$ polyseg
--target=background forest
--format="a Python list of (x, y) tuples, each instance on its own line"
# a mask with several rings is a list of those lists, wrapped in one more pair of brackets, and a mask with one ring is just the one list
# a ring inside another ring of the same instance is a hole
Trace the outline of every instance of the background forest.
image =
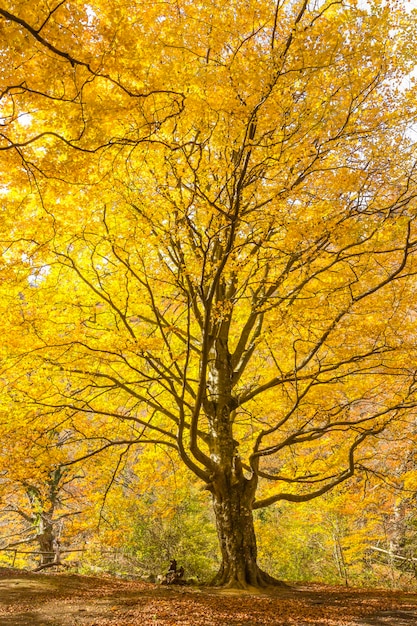
[[(217, 534), (208, 496), (172, 458), (157, 451), (143, 459), (134, 453), (113, 454), (78, 471), (64, 471), (65, 478), (54, 493), (49, 477), (41, 472), (31, 485), (23, 479), (3, 483), (1, 520), (2, 538), (1, 566), (37, 568), (39, 564), (56, 561), (56, 555), (41, 555), (39, 540), (42, 513), (52, 520), (53, 532), (59, 543), (60, 561), (73, 571), (84, 573), (109, 574), (153, 580), (165, 571), (172, 557), (185, 566), (187, 578), (203, 583), (214, 576), (219, 563)], [(409, 469), (396, 476), (396, 482), (371, 478), (367, 480), (359, 479), (311, 502), (303, 504), (281, 503), (258, 513), (256, 520), (260, 563), (281, 580), (320, 582), (353, 586), (377, 586), (393, 588), (416, 588), (416, 564), (417, 516), (415, 507), (416, 471), (413, 463), (408, 462)], [(41, 456), (39, 449), (30, 459)], [(39, 499), (32, 498), (36, 489)]]
[(153, 577), (165, 571), (172, 557), (185, 567), (187, 576), (234, 588), (266, 587), (284, 579), (363, 584), (414, 585), (417, 561), (416, 463), (417, 353), (416, 328), (417, 224), (415, 42), (417, 12), (397, 2), (278, 0), (201, 1), (7, 0), (0, 3), (0, 254), (0, 387), (0, 558), (3, 563), (51, 568), (62, 561), (82, 571), (107, 571)]

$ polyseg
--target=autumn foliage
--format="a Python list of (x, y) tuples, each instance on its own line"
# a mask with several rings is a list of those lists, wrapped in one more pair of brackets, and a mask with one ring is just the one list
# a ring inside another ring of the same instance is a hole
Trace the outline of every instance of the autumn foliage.
[[(148, 463), (147, 450), (168, 451), (191, 472), (212, 497), (222, 560), (215, 583), (228, 586), (266, 585), (275, 581), (259, 567), (252, 512), (281, 501), (306, 502), (329, 492), (358, 473), (376, 476), (399, 470), (377, 458), (386, 441), (409, 446), (415, 435), (415, 346), (416, 202), (414, 122), (417, 111), (412, 75), (415, 16), (394, 3), (272, 2), (191, 3), (83, 2), (65, 0), (54, 4), (4, 2), (0, 10), (1, 75), (2, 231), (2, 306), (4, 411), (16, 424), (28, 419), (48, 449), (59, 447), (59, 467), (78, 467), (113, 450), (115, 469), (108, 478), (114, 482), (126, 454)], [(148, 483), (159, 480), (149, 465)], [(22, 454), (15, 461), (33, 470)]]

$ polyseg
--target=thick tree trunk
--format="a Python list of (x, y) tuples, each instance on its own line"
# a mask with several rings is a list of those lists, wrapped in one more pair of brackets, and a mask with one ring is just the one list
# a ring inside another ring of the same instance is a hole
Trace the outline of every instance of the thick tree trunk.
[(235, 588), (261, 587), (283, 584), (260, 569), (257, 563), (257, 548), (253, 517), (252, 506), (254, 491), (252, 480), (246, 479), (242, 474), (238, 480), (235, 472), (231, 483), (224, 474), (213, 482), (213, 504), (222, 559), (220, 570), (212, 582), (213, 585)]
[(257, 549), (253, 523), (252, 513), (245, 502), (240, 489), (231, 487), (230, 497), (225, 499), (219, 498), (214, 494), (213, 503), (222, 558), (221, 568), (213, 582), (215, 585), (244, 588), (248, 586), (260, 586), (262, 582), (257, 564)]
[[(228, 345), (231, 316), (231, 309), (225, 309), (225, 302), (232, 306), (232, 299), (236, 284), (231, 280), (229, 284), (220, 281), (216, 293), (216, 304), (229, 313), (213, 317), (213, 325), (209, 334), (209, 348), (207, 364), (207, 381), (203, 405), (210, 429), (209, 449), (213, 472), (211, 476), (212, 481), (208, 486), (213, 495), (213, 503), (222, 558), (221, 567), (212, 584), (236, 588), (260, 587), (280, 583), (260, 569), (257, 563), (257, 549), (252, 510), (257, 484), (257, 477), (255, 472), (249, 477), (245, 476), (233, 434), (234, 414), (237, 404), (233, 394), (233, 388), (236, 382), (234, 367)], [(219, 241), (218, 250), (220, 263), (223, 256), (222, 246)]]

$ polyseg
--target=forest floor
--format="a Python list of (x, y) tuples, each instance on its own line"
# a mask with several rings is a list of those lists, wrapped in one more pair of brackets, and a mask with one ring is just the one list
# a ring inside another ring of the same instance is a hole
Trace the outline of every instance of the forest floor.
[(37, 574), (4, 568), (0, 570), (0, 626), (212, 626), (417, 626), (417, 593), (368, 589), (351, 589), (321, 585), (297, 585), (260, 592), (221, 590), (197, 587), (163, 586), (143, 582), (65, 574)]

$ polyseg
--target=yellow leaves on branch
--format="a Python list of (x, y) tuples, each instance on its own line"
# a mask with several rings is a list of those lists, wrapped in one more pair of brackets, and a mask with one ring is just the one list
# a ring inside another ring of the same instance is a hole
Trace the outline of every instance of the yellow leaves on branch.
[[(411, 378), (405, 362), (415, 355), (413, 319), (410, 310), (416, 271), (414, 147), (409, 135), (416, 116), (416, 96), (403, 87), (412, 68), (410, 33), (416, 19), (389, 2), (364, 9), (359, 3), (308, 5), (302, 2), (187, 2), (143, 4), (131, 1), (85, 3), (75, 0), (51, 7), (25, 2), (0, 9), (0, 40), (7, 63), (2, 66), (0, 150), (5, 162), (1, 177), (4, 276), (14, 316), (1, 320), (14, 366), (30, 372), (30, 378), (14, 378), (19, 395), (80, 422), (84, 431), (108, 439), (124, 419), (137, 419), (134, 436), (176, 441), (188, 467), (196, 469), (209, 462), (193, 441), (187, 457), (184, 448), (194, 434), (205, 453), (215, 440), (210, 410), (224, 402), (228, 436), (241, 439), (246, 460), (265, 434), (265, 466), (280, 469), (298, 485), (300, 456), (306, 455), (313, 473), (332, 477), (343, 467), (364, 415), (376, 416), (407, 397)], [(350, 435), (343, 438), (343, 428), (331, 429), (332, 421), (342, 421)]]

